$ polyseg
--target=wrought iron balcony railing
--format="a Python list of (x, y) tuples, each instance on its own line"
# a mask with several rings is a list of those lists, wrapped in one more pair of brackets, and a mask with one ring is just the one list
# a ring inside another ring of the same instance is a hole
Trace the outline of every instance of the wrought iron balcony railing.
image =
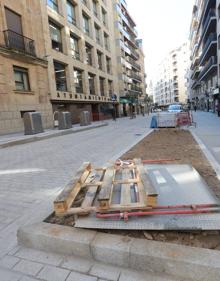
[(28, 54), (36, 57), (35, 44), (34, 40), (31, 39), (22, 35), (11, 30), (5, 30), (4, 32), (3, 30), (5, 40), (5, 44), (8, 48), (17, 50), (23, 53)]

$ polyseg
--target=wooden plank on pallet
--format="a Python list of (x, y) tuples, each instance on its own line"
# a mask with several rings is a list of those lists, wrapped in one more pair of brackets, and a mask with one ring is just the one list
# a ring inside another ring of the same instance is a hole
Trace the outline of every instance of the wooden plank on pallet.
[(89, 162), (85, 162), (80, 168), (77, 172), (75, 176), (67, 183), (64, 189), (59, 195), (54, 202), (54, 209), (57, 214), (66, 212), (71, 206), (74, 200), (78, 194), (81, 189), (82, 184), (84, 183), (89, 174), (91, 170), (91, 165)]
[(122, 177), (121, 192), (120, 204), (124, 206), (125, 205), (130, 205), (131, 201), (131, 192), (130, 183), (128, 182), (129, 174), (130, 171), (128, 170), (122, 170), (121, 173), (122, 173)]
[[(103, 178), (105, 171), (106, 170), (102, 170), (100, 173), (96, 172), (95, 176), (95, 180), (98, 182), (94, 182), (96, 184), (92, 186), (93, 182), (91, 182), (90, 181), (91, 186), (89, 188), (82, 203), (81, 207), (82, 209), (86, 209), (92, 206), (93, 203), (99, 187), (102, 183), (101, 181)], [(97, 184), (98, 183), (100, 184)]]
[(112, 191), (113, 186), (113, 182), (115, 174), (115, 170), (114, 167), (110, 167), (108, 168), (107, 168), (105, 173), (102, 185), (102, 187), (99, 194), (98, 199), (100, 206), (100, 208), (108, 208), (110, 203)]
[(147, 205), (151, 206), (155, 206), (157, 203), (158, 192), (156, 190), (151, 181), (147, 172), (142, 164), (140, 159), (134, 159), (134, 161), (137, 166), (137, 172), (143, 185), (145, 193), (146, 193)]

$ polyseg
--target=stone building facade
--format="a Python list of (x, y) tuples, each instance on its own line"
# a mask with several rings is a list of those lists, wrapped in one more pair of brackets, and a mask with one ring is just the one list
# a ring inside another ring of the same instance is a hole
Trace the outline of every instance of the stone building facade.
[(50, 103), (48, 83), (47, 66), (47, 62), (45, 59), (45, 53), (43, 32), (43, 28), (40, 11), (40, 5), (39, 1), (34, 1), (22, 0), (18, 1), (2, 0), (0, 3), (0, 88), (0, 134), (23, 131), (23, 122), (22, 118), (24, 113), (28, 111), (39, 111), (42, 116), (44, 127), (52, 127), (52, 108)]
[(53, 120), (57, 111), (71, 111), (72, 124), (79, 123), (81, 111), (89, 111), (92, 121), (102, 120), (110, 118), (114, 108), (115, 108), (119, 116), (122, 111), (123, 104), (120, 97), (134, 97), (137, 101), (139, 96), (145, 93), (144, 56), (137, 42), (137, 33), (135, 29), (135, 23), (128, 12), (125, 0), (21, 0), (17, 1), (1, 0), (0, 6), (0, 134), (23, 131), (23, 114), (28, 111), (39, 111), (42, 116), (44, 128), (53, 127)]

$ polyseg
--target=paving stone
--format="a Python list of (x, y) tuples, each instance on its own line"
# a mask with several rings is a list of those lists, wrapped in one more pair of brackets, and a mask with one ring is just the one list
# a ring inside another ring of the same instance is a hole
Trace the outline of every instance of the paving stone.
[(39, 278), (49, 281), (62, 281), (66, 280), (66, 279), (70, 272), (69, 270), (59, 268), (51, 266), (45, 266), (41, 272), (38, 275)]
[(36, 279), (28, 276), (24, 276), (18, 281), (39, 281), (39, 279)]
[(3, 281), (20, 281), (20, 279), (22, 275), (20, 273), (16, 273), (8, 270), (1, 267), (0, 268), (0, 280)]
[(20, 260), (20, 259), (13, 256), (7, 256), (3, 257), (0, 261), (0, 265), (6, 268), (10, 269), (16, 265), (14, 264), (17, 264)]
[(114, 281), (117, 281), (119, 277), (120, 273), (120, 269), (112, 266), (105, 265), (99, 264), (95, 264), (90, 271), (90, 274), (93, 275), (97, 276), (97, 277), (106, 279)]
[(44, 252), (45, 251), (40, 251), (29, 248), (23, 248), (23, 247), (19, 249), (15, 255), (17, 257), (23, 258), (24, 259), (31, 260), (36, 262), (40, 262), (46, 264), (58, 266), (62, 261), (64, 257), (56, 254)]
[(13, 269), (14, 271), (18, 271), (23, 273), (26, 274), (33, 275), (33, 276), (37, 275), (37, 274), (43, 267), (43, 265), (35, 262), (25, 260), (21, 260), (18, 264), (17, 263)]
[(66, 281), (97, 281), (99, 280), (95, 277), (89, 276), (84, 274), (73, 272), (71, 272)]
[(155, 281), (180, 281), (180, 279), (176, 279), (170, 276), (164, 276), (164, 274), (158, 275), (159, 274), (147, 273), (142, 273), (129, 270), (123, 270), (120, 275), (119, 281)]
[(65, 257), (64, 261), (61, 266), (61, 267), (66, 268), (70, 270), (76, 271), (80, 272), (85, 273), (89, 272), (94, 262), (91, 260), (82, 259), (78, 257)]

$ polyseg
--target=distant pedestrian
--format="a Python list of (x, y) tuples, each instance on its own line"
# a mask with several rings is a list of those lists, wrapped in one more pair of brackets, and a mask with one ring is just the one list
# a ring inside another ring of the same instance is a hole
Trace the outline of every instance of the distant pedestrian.
[(112, 111), (112, 117), (115, 122), (116, 120), (116, 108), (115, 104), (113, 104)]
[(190, 103), (188, 106), (188, 111), (192, 110), (191, 109)]
[(195, 104), (194, 106), (194, 110), (196, 113), (197, 109), (197, 106)]
[(217, 109), (218, 117), (220, 117), (220, 101), (217, 106)]

